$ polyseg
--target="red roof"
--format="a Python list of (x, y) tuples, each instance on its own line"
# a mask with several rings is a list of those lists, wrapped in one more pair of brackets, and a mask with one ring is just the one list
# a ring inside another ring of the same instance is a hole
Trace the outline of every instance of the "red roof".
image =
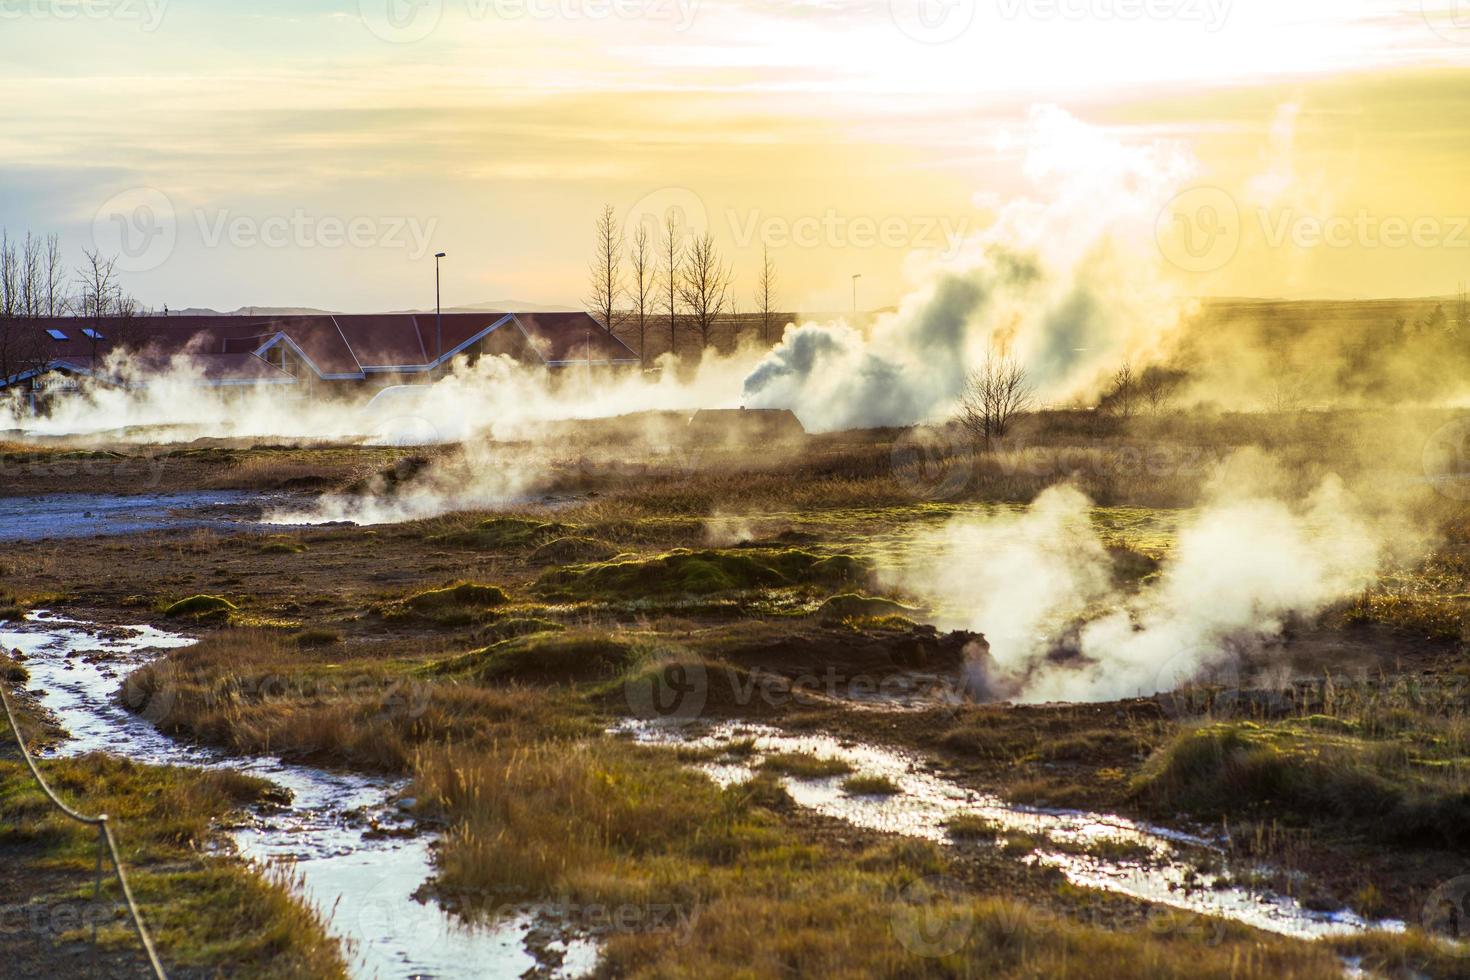
[[(525, 337), (528, 348), (547, 364), (584, 363), (635, 363), (639, 356), (585, 313), (452, 313), (442, 317), (442, 350), (436, 350), (436, 315), (418, 314), (252, 316), (137, 316), (129, 318), (39, 318), (31, 322), (42, 336), (48, 361), (90, 365), (95, 350), (82, 331), (93, 328), (102, 334), (96, 353), (104, 355), (121, 339), (161, 365), (180, 353), (198, 358), (211, 379), (266, 380), (274, 370), (258, 356), (274, 344), (287, 343), (297, 349), (324, 379), (361, 379), (372, 373), (410, 373), (430, 370), (493, 330), (515, 330)], [(54, 339), (43, 332), (55, 330), (66, 339)]]
[(532, 342), (533, 347), (548, 363), (565, 362), (585, 362), (590, 357), (593, 362), (639, 361), (638, 354), (606, 330), (586, 313), (523, 313), (513, 315)]

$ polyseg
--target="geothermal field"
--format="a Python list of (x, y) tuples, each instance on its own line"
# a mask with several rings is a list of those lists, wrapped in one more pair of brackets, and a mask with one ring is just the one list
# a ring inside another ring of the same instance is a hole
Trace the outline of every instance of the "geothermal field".
[(1470, 118), (1470, 23), (1463, 0), (718, 0), (0, 1), (0, 514), (0, 977), (144, 980), (826, 980), (1470, 979)]
[[(1194, 976), (1460, 975), (1457, 876), (1468, 872), (1466, 782), (1464, 417), (1452, 410), (1375, 405), (1260, 412), (1190, 403), (1183, 386), (1159, 409), (1085, 406), (1025, 410), (987, 448), (958, 422), (808, 430), (786, 412), (688, 407), (782, 368), (809, 327), (789, 330), (780, 346), (597, 380), (480, 361), (421, 391), (413, 410), (435, 440), (348, 434), (376, 416), (351, 399), (288, 403), (171, 388), (84, 390), (45, 417), (18, 418), (5, 443), (0, 634), (9, 700), (50, 784), (84, 810), (113, 816), (136, 901), (163, 963), (184, 976), (515, 976), (776, 974)], [(94, 830), (66, 822), (41, 797), (12, 748), (1, 767), (9, 907), (7, 942), (29, 974), (93, 960), (120, 976), (149, 969), (118, 892), (92, 896)], [(1269, 316), (1323, 318), (1326, 308), (1283, 306)], [(1199, 310), (1208, 335), (1239, 311)]]

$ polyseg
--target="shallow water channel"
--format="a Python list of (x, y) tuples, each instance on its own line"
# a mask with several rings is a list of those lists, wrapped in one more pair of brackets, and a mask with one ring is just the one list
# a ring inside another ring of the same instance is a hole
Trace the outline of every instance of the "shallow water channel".
[(259, 524), (250, 513), (268, 498), (252, 493), (224, 490), (220, 491), (140, 494), (116, 494), (64, 493), (41, 496), (0, 496), (0, 541), (28, 541), (124, 534), (163, 529), (214, 528), (222, 530), (259, 529)]
[(725, 756), (699, 766), (723, 785), (751, 779), (765, 754), (796, 753), (847, 762), (854, 773), (887, 777), (902, 791), (888, 796), (853, 796), (840, 788), (845, 776), (818, 778), (783, 777), (783, 784), (797, 804), (864, 828), (941, 841), (949, 840), (944, 822), (961, 814), (984, 818), (1000, 831), (1024, 834), (1035, 840), (1035, 849), (1022, 860), (1059, 869), (1073, 884), (1119, 893), (1174, 908), (1233, 920), (1270, 932), (1309, 940), (1375, 929), (1401, 931), (1405, 924), (1393, 920), (1369, 922), (1348, 911), (1326, 912), (1308, 909), (1292, 898), (1242, 886), (1213, 871), (1197, 870), (1193, 858), (1213, 867), (1222, 864), (1223, 849), (1219, 842), (1106, 814), (1023, 807), (964, 788), (924, 770), (917, 759), (900, 752), (817, 734), (793, 734), (762, 725), (723, 723), (692, 730), (684, 727), (629, 721), (613, 730), (642, 742), (712, 748), (751, 738), (755, 753)]
[[(393, 803), (404, 784), (399, 780), (296, 766), (271, 757), (237, 757), (177, 742), (159, 733), (147, 719), (130, 714), (113, 699), (126, 672), (161, 650), (189, 645), (195, 641), (146, 626), (98, 627), (36, 612), (25, 623), (0, 626), (0, 647), (24, 653), (30, 688), (72, 736), (51, 754), (68, 757), (98, 750), (148, 764), (232, 769), (267, 779), (292, 792), (291, 805), (260, 814), (231, 833), (242, 856), (258, 862), (288, 861), (307, 898), (326, 915), (330, 931), (344, 941), (354, 976), (366, 978), (518, 976), (539, 964), (525, 944), (537, 924), (530, 910), (489, 926), (469, 926), (431, 902), (421, 903), (412, 896), (431, 875), (431, 835), (407, 836), (408, 822)], [(588, 973), (596, 963), (596, 944), (580, 940), (549, 945), (564, 957), (558, 976)]]
[[(263, 813), (230, 833), (243, 856), (258, 862), (288, 861), (307, 898), (323, 911), (333, 934), (344, 940), (355, 976), (367, 978), (517, 976), (539, 965), (526, 943), (539, 924), (530, 910), (487, 926), (474, 926), (413, 895), (431, 875), (431, 835), (408, 835), (409, 821), (394, 803), (405, 784), (400, 780), (302, 767), (269, 757), (238, 757), (173, 741), (117, 703), (115, 696), (125, 673), (163, 649), (185, 646), (195, 641), (147, 626), (99, 627), (40, 612), (0, 628), (0, 648), (22, 652), (32, 691), (73, 736), (53, 752), (62, 757), (100, 750), (148, 764), (234, 769), (267, 779), (292, 792), (291, 805)], [(755, 753), (720, 757), (699, 767), (722, 785), (750, 779), (764, 754), (791, 752), (844, 760), (857, 773), (885, 776), (902, 790), (893, 796), (853, 796), (841, 790), (842, 777), (782, 779), (796, 803), (863, 828), (945, 841), (945, 821), (962, 813), (984, 818), (999, 830), (1030, 835), (1036, 847), (1024, 860), (1059, 869), (1070, 881), (1184, 910), (1230, 919), (1275, 933), (1310, 939), (1374, 929), (1402, 930), (1400, 921), (1368, 922), (1349, 912), (1311, 911), (1290, 897), (1246, 887), (1209, 869), (1223, 865), (1221, 842), (1105, 814), (1022, 807), (953, 784), (902, 752), (816, 734), (791, 734), (768, 726), (728, 723), (689, 728), (629, 721), (612, 731), (645, 742), (718, 748), (736, 740), (753, 739)], [(597, 962), (595, 941), (551, 942), (562, 962), (556, 976), (588, 973)]]

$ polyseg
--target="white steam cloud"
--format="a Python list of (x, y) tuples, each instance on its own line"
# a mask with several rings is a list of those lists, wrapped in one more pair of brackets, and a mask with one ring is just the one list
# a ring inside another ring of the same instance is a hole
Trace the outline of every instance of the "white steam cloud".
[[(985, 633), (991, 648), (984, 681), (993, 695), (1029, 701), (1104, 701), (1163, 692), (1214, 670), (1234, 668), (1239, 657), (1277, 639), (1293, 617), (1311, 617), (1372, 581), (1390, 534), (1366, 517), (1339, 481), (1333, 477), (1295, 506), (1259, 492), (1217, 488), (1206, 505), (1186, 520), (1162, 569), (1135, 593), (1114, 584), (1110, 554), (1090, 520), (1091, 503), (1072, 487), (1049, 488), (1024, 512), (987, 518), (961, 517), (919, 540), (925, 563), (899, 572), (896, 583), (934, 599), (942, 625)], [(1236, 475), (1251, 467), (1227, 464), (1224, 473)]]
[(960, 396), (967, 368), (982, 361), (988, 349), (1005, 348), (1030, 370), (1044, 399), (1062, 399), (1093, 393), (1102, 376), (1127, 356), (1144, 361), (1162, 354), (1190, 306), (1169, 284), (1154, 234), (1160, 210), (1196, 169), (1194, 159), (1169, 143), (1131, 149), (1052, 106), (1034, 109), (1025, 138), (1024, 174), (1035, 194), (1000, 205), (993, 225), (964, 244), (954, 259), (914, 260), (922, 283), (892, 313), (880, 317), (868, 335), (845, 323), (805, 324), (789, 328), (780, 343), (744, 381), (749, 406), (792, 408), (811, 430), (914, 424), (946, 412)]

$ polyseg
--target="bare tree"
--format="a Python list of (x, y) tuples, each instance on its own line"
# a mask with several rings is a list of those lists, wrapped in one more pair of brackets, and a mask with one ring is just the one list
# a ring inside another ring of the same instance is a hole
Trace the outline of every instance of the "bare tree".
[(676, 216), (671, 213), (666, 216), (664, 231), (665, 240), (661, 257), (664, 264), (663, 273), (665, 292), (665, 308), (668, 318), (670, 354), (677, 357), (677, 327), (678, 307), (677, 303), (681, 270), (683, 262), (683, 248), (679, 239), (679, 226)]
[(27, 360), (24, 349), (27, 345), (27, 334), (20, 316), (20, 265), (14, 242), (10, 239), (8, 231), (0, 231), (0, 387), (8, 386), (10, 379), (24, 372), (23, 362)]
[(1157, 365), (1153, 365), (1145, 369), (1139, 378), (1137, 385), (1139, 396), (1148, 409), (1151, 415), (1157, 416), (1164, 413), (1186, 377), (1184, 372)]
[(776, 276), (775, 265), (769, 254), (768, 247), (763, 245), (762, 258), (762, 265), (756, 291), (756, 301), (761, 323), (761, 331), (762, 341), (765, 346), (770, 346), (770, 336), (774, 315), (773, 305)]
[(694, 239), (691, 243), (679, 283), (680, 297), (699, 334), (701, 343), (701, 357), (710, 346), (713, 326), (728, 305), (731, 282), (731, 270), (723, 261), (710, 233), (706, 232), (702, 237)]
[(646, 346), (647, 328), (655, 297), (656, 281), (655, 256), (647, 227), (640, 224), (635, 233), (629, 257), (631, 264), (632, 288), (629, 295), (633, 305), (632, 315), (637, 331), (640, 362), (642, 367), (647, 367)]
[(85, 262), (78, 269), (78, 293), (75, 301), (79, 316), (83, 318), (82, 333), (89, 346), (92, 366), (95, 371), (100, 350), (104, 342), (115, 348), (129, 345), (132, 340), (132, 322), (138, 311), (136, 301), (123, 290), (116, 276), (116, 257), (106, 257), (98, 250), (84, 251)]
[(8, 318), (21, 316), (20, 264), (14, 241), (9, 236), (8, 231), (0, 231), (0, 314)]
[[(59, 237), (53, 234), (41, 239), (28, 231), (23, 240), (16, 240), (0, 230), (0, 388), (11, 379), (44, 366), (48, 359), (48, 348), (43, 338), (41, 317), (62, 315), (68, 306), (65, 281), (66, 271), (63, 262)], [(113, 309), (134, 306), (128, 298), (125, 303), (120, 289), (113, 288)]]
[(968, 374), (960, 402), (959, 422), (973, 437), (982, 441), (987, 452), (992, 448), (992, 439), (1005, 438), (1017, 416), (1029, 410), (1033, 404), (1035, 390), (1024, 367), (1009, 355), (991, 350), (981, 366)]
[(621, 278), (622, 246), (623, 236), (613, 206), (609, 204), (604, 206), (596, 222), (596, 246), (590, 268), (590, 292), (587, 302), (590, 309), (609, 333), (616, 333), (619, 325), (617, 304), (623, 293)]
[(1130, 361), (1125, 360), (1113, 376), (1108, 389), (1103, 398), (1101, 406), (1114, 415), (1125, 420), (1131, 418), (1137, 409), (1138, 392), (1138, 380)]
[(20, 295), (20, 312), (23, 317), (36, 317), (42, 314), (44, 307), (41, 242), (28, 231), (24, 241), (19, 265)]
[(63, 315), (69, 305), (65, 281), (66, 272), (62, 255), (59, 235), (53, 234), (47, 237), (45, 244), (45, 253), (42, 266), (44, 298), (44, 315), (53, 317)]

